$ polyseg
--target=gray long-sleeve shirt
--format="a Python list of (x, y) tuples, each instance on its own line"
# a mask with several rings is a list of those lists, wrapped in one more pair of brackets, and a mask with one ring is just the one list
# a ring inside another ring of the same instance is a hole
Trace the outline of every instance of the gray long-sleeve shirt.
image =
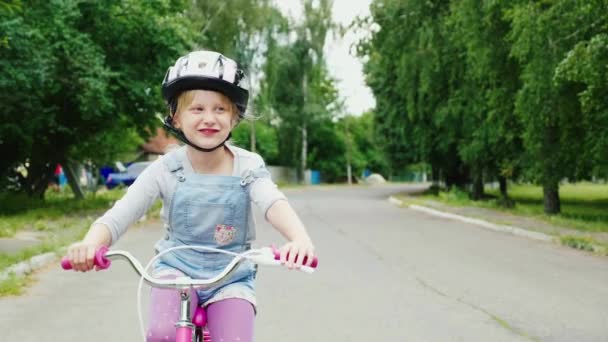
[[(126, 194), (114, 204), (114, 206), (94, 222), (103, 224), (109, 228), (113, 244), (126, 232), (127, 228), (146, 213), (156, 200), (160, 197), (163, 203), (160, 215), (167, 228), (169, 215), (168, 208), (171, 208), (171, 202), (177, 183), (177, 178), (168, 169), (164, 161), (167, 155), (161, 157), (148, 166), (137, 178), (135, 182), (129, 187)], [(266, 214), (268, 210), (277, 200), (286, 199), (283, 193), (277, 187), (270, 177), (257, 178), (251, 185), (250, 194), (251, 200)], [(225, 144), (234, 155), (233, 176), (240, 177), (248, 170), (266, 166), (259, 155), (231, 145)], [(185, 174), (195, 173), (186, 153), (186, 145), (168, 152), (176, 155), (182, 162)], [(249, 210), (249, 222), (254, 228), (255, 224), (251, 210)], [(253, 233), (250, 240), (256, 237)]]

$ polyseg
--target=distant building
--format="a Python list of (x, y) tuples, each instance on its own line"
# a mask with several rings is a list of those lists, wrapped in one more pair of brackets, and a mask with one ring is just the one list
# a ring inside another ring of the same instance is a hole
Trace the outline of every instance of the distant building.
[(142, 159), (149, 160), (153, 160), (158, 158), (158, 156), (165, 154), (170, 147), (174, 145), (180, 145), (180, 142), (175, 137), (171, 135), (162, 128), (158, 127), (156, 131), (156, 135), (149, 138), (147, 142), (141, 146), (141, 150), (143, 154)]

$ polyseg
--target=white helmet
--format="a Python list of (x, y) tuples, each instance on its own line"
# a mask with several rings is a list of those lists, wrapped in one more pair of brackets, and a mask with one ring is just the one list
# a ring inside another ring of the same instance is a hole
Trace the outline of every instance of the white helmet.
[(200, 89), (217, 91), (223, 94), (233, 101), (239, 110), (242, 117), (246, 111), (249, 93), (247, 89), (243, 88), (239, 84), (243, 78), (244, 74), (235, 61), (226, 57), (219, 53), (211, 51), (194, 51), (178, 59), (173, 67), (169, 67), (162, 84), (162, 95), (172, 109), (172, 115), (175, 110), (177, 96), (185, 90)]

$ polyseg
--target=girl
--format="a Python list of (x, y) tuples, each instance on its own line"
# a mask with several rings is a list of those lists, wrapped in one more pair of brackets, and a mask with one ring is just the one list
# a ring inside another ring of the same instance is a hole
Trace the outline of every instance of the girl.
[[(167, 234), (154, 245), (157, 253), (179, 245), (203, 245), (241, 253), (250, 248), (250, 244), (255, 238), (255, 228), (251, 210), (252, 201), (265, 213), (266, 219), (290, 241), (281, 247), (281, 261), (291, 269), (301, 267), (306, 256), (308, 267), (314, 258), (314, 247), (301, 221), (273, 182), (260, 156), (227, 143), (233, 129), (244, 116), (248, 99), (248, 91), (239, 85), (244, 75), (234, 61), (218, 53), (209, 51), (195, 51), (178, 59), (174, 66), (169, 68), (162, 85), (162, 93), (170, 109), (170, 114), (165, 120), (165, 126), (187, 145), (171, 151), (146, 168), (123, 197), (103, 216), (94, 223), (83, 240), (69, 247), (68, 256), (75, 270), (88, 271), (92, 269), (94, 252), (102, 246), (114, 244), (129, 226), (145, 213), (159, 196), (163, 200), (162, 216)], [(207, 308), (209, 329), (215, 341), (252, 341), (255, 304), (254, 280), (256, 271), (252, 263), (243, 263), (228, 280), (217, 288), (197, 291), (198, 302)], [(154, 266), (153, 274), (157, 277), (171, 278), (186, 275), (192, 278), (210, 278), (226, 266), (231, 257), (223, 254), (184, 249), (165, 254)], [(175, 340), (174, 324), (178, 318), (179, 298), (172, 290), (152, 289), (150, 324), (147, 335), (148, 341)]]

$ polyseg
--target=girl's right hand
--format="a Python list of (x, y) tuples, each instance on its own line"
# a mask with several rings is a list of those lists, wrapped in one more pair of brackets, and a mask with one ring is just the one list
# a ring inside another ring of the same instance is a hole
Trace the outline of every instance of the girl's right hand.
[(72, 244), (73, 245), (69, 246), (67, 252), (67, 256), (72, 266), (73, 270), (77, 271), (86, 272), (91, 270), (95, 268), (94, 261), (95, 254), (98, 249), (102, 247), (102, 245), (83, 241)]

